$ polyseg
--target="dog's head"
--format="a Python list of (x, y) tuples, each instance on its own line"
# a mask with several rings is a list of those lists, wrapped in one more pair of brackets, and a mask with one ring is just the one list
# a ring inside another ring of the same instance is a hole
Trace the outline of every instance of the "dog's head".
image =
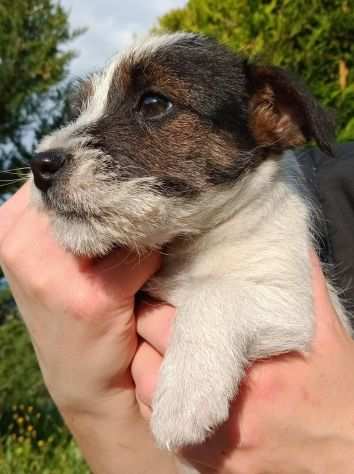
[(266, 159), (278, 156), (286, 149), (314, 140), (327, 152), (330, 148), (331, 124), (326, 115), (309, 94), (281, 69), (253, 65), (212, 40), (192, 34), (176, 34), (150, 38), (116, 57), (102, 73), (94, 74), (79, 85), (72, 103), (74, 115), (72, 122), (43, 140), (32, 162), (34, 181), (40, 201), (51, 217), (58, 238), (68, 248), (77, 254), (96, 255), (107, 253), (115, 244), (134, 248), (157, 247), (182, 234), (196, 233), (212, 224), (210, 218), (222, 201), (218, 196), (225, 194)]

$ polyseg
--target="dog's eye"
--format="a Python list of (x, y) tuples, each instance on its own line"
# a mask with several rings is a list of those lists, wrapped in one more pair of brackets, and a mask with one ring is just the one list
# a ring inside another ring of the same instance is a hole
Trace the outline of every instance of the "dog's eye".
[(139, 109), (141, 114), (147, 119), (154, 120), (162, 118), (165, 115), (171, 110), (173, 106), (172, 102), (168, 99), (160, 95), (149, 93), (143, 96), (141, 100)]

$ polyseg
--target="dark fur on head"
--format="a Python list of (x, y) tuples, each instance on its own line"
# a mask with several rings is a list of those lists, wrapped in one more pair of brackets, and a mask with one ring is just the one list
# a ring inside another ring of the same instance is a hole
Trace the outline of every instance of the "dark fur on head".
[[(178, 235), (198, 232), (213, 223), (206, 222), (206, 201), (209, 207), (216, 191), (229, 189), (266, 159), (279, 155), (285, 150), (313, 140), (325, 151), (331, 153), (332, 121), (303, 86), (282, 69), (253, 64), (212, 40), (198, 35), (180, 34), (150, 40), (116, 58), (103, 74), (95, 74), (82, 83), (75, 101), (75, 120), (65, 128), (45, 139), (38, 150), (43, 153), (54, 149), (65, 155), (65, 164), (56, 175), (51, 187), (41, 195), (65, 244), (76, 253), (105, 253), (115, 244), (142, 247), (160, 246)], [(152, 119), (143, 114), (143, 103), (149, 95), (160, 98), (170, 109), (160, 117)], [(77, 225), (81, 226), (82, 239), (66, 238), (64, 234)], [(97, 245), (98, 234), (105, 243)]]
[(249, 110), (251, 127), (254, 131), (256, 140), (264, 143), (277, 152), (281, 152), (286, 149), (301, 145), (312, 140), (327, 154), (333, 155), (332, 144), (334, 140), (334, 119), (329, 113), (323, 109), (301, 81), (286, 71), (278, 67), (274, 67), (248, 64), (249, 89), (251, 100), (251, 106)]

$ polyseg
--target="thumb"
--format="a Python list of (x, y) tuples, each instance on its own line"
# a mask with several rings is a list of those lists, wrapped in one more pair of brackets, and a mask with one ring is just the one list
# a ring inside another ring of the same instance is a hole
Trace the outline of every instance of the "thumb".
[(107, 256), (94, 262), (91, 268), (96, 274), (96, 278), (100, 280), (102, 284), (112, 288), (112, 286), (120, 291), (121, 295), (125, 297), (130, 297), (135, 295), (160, 267), (161, 259), (159, 252), (150, 252), (142, 256), (140, 256), (127, 249), (117, 249)]

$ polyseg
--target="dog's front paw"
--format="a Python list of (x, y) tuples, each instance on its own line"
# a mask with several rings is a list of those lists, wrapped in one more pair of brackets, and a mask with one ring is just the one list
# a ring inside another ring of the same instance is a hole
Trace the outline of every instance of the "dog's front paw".
[(183, 382), (179, 385), (175, 384), (167, 386), (163, 383), (158, 387), (153, 406), (153, 413), (151, 423), (152, 432), (159, 446), (166, 449), (175, 451), (185, 446), (199, 444), (203, 442), (213, 431), (218, 426), (228, 418), (230, 396), (222, 390), (220, 386), (216, 387), (206, 386), (201, 383), (188, 387)]

